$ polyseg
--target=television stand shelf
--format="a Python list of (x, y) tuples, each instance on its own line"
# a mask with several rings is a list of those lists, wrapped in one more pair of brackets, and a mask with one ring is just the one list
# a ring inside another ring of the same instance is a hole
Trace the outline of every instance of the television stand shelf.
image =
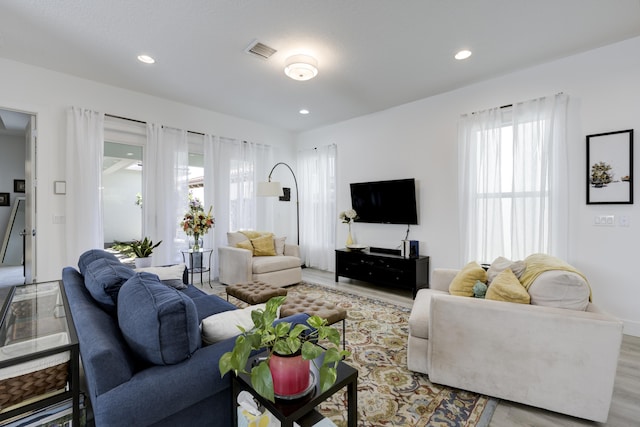
[(335, 281), (338, 282), (340, 276), (396, 288), (412, 290), (414, 299), (418, 289), (429, 287), (429, 256), (422, 256), (415, 258), (405, 258), (399, 255), (379, 253), (372, 253), (368, 251), (357, 251), (344, 248), (336, 250), (336, 264)]

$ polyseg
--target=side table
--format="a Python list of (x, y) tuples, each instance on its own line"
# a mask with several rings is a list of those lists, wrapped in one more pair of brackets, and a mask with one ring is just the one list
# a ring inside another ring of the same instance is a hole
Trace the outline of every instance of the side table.
[[(303, 427), (314, 424), (323, 417), (314, 409), (321, 403), (346, 386), (347, 390), (348, 427), (357, 427), (357, 383), (358, 371), (341, 360), (337, 367), (337, 380), (326, 392), (321, 393), (317, 380), (314, 389), (305, 396), (292, 400), (287, 400), (276, 398), (273, 403), (258, 394), (251, 385), (250, 375), (242, 373), (232, 377), (232, 384), (233, 414), (234, 426), (238, 425), (236, 402), (238, 394), (243, 390), (248, 391), (259, 403), (276, 417), (281, 423), (281, 427), (293, 427), (295, 421)], [(248, 366), (252, 366), (262, 353), (249, 359)], [(311, 362), (311, 369), (316, 370), (315, 365)], [(315, 378), (319, 378), (317, 371)], [(304, 422), (309, 419), (310, 423)]]
[(80, 419), (79, 363), (79, 344), (65, 292), (60, 281), (16, 286), (2, 291), (0, 297), (1, 310), (0, 339), (0, 383), (2, 387), (0, 423), (29, 416), (43, 409), (69, 401), (71, 406), (73, 426), (79, 425)]
[[(194, 273), (200, 273), (200, 283), (203, 284), (203, 273), (208, 273), (208, 284), (212, 289), (211, 280), (211, 262), (213, 251), (213, 249), (200, 249), (195, 251), (191, 249), (181, 251), (184, 263), (187, 265), (188, 272), (190, 275), (190, 283), (193, 284)], [(206, 266), (205, 264), (205, 260), (207, 260)]]

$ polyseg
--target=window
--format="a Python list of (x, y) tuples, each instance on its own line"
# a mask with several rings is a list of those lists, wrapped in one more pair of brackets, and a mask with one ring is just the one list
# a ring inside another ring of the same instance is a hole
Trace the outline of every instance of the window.
[(559, 95), (554, 98), (543, 98), (514, 105), (513, 107), (492, 109), (463, 117), (460, 125), (461, 181), (462, 263), (471, 260), (490, 262), (499, 256), (521, 260), (530, 254), (539, 252), (564, 257), (566, 248), (566, 151), (564, 115), (566, 108), (566, 96)]

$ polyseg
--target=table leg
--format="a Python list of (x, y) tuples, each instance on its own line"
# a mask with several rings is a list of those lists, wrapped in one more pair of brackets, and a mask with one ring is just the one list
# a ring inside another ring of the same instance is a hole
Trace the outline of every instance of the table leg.
[(348, 384), (347, 396), (348, 414), (348, 427), (357, 427), (357, 413), (358, 415), (357, 406), (357, 381), (353, 381)]

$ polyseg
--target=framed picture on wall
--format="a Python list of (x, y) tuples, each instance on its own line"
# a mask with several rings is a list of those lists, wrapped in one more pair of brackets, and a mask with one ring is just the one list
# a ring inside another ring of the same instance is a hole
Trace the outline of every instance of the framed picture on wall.
[(0, 193), (0, 206), (10, 206), (10, 200), (9, 198), (10, 194), (8, 193)]
[(19, 193), (25, 193), (26, 186), (25, 185), (25, 180), (14, 180), (14, 192)]
[(633, 129), (627, 130), (590, 135), (586, 136), (587, 154), (587, 171), (587, 204), (633, 204)]

